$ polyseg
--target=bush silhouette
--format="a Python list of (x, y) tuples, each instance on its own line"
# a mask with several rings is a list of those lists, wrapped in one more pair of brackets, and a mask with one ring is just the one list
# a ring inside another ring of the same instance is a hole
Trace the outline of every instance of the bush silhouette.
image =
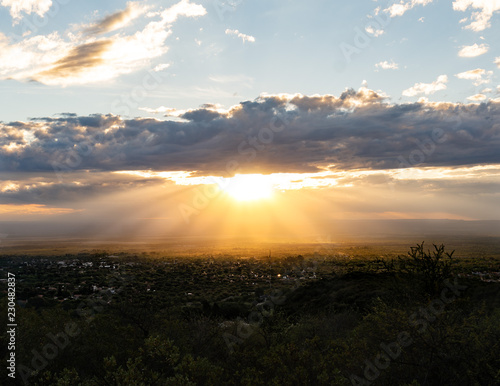
[(407, 252), (408, 256), (398, 256), (396, 260), (392, 259), (391, 261), (377, 260), (377, 263), (382, 265), (387, 271), (398, 274), (399, 273), (407, 275), (411, 280), (413, 284), (421, 284), (423, 291), (429, 295), (434, 295), (438, 293), (445, 279), (452, 276), (452, 257), (455, 251), (450, 253), (445, 251), (445, 247), (443, 244), (439, 245), (433, 244), (434, 250), (424, 249), (424, 241), (414, 247), (410, 247), (410, 251)]

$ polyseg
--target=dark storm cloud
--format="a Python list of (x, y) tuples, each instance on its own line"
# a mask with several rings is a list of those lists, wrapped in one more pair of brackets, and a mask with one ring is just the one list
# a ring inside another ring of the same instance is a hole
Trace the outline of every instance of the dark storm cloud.
[(124, 119), (111, 115), (94, 115), (87, 117), (78, 117), (68, 114), (53, 118), (42, 118), (23, 123), (0, 124), (0, 168), (9, 171), (51, 171), (57, 165), (73, 170), (89, 169), (105, 171), (116, 170), (142, 170), (147, 169), (169, 171), (179, 170), (194, 171), (198, 174), (227, 174), (227, 161), (236, 161), (240, 167), (239, 171), (272, 172), (310, 172), (329, 167), (333, 169), (382, 169), (418, 166), (451, 166), (500, 163), (500, 103), (492, 102), (468, 105), (447, 103), (390, 104), (380, 94), (362, 88), (359, 92), (348, 90), (339, 97), (329, 96), (267, 96), (241, 103), (226, 113), (217, 111), (214, 106), (206, 105), (181, 115), (182, 121), (161, 121), (153, 119)]
[(205, 121), (206, 122), (221, 117), (221, 114), (215, 111), (207, 109), (201, 108), (200, 109), (192, 111), (187, 112), (182, 115), (181, 114), (181, 118), (192, 121), (197, 122), (201, 122)]
[(47, 174), (42, 177), (36, 174), (24, 173), (0, 173), (0, 203), (5, 204), (43, 204), (56, 205), (69, 202), (76, 202), (84, 200), (92, 200), (104, 195), (122, 192), (129, 192), (134, 189), (161, 185), (166, 182), (160, 178), (149, 178), (111, 173), (87, 173), (82, 172), (69, 172), (64, 175), (64, 180), (60, 181), (54, 173)]

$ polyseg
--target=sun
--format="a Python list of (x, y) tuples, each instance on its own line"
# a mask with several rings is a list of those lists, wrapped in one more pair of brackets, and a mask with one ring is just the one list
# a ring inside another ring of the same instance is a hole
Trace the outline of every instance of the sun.
[(236, 174), (234, 177), (227, 179), (223, 190), (233, 198), (238, 201), (252, 201), (271, 198), (273, 191), (272, 182), (270, 176), (266, 176), (258, 174)]

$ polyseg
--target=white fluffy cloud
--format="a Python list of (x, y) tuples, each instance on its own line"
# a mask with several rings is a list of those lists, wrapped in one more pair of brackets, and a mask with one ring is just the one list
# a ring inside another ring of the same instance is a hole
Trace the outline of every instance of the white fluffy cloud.
[(170, 24), (177, 20), (179, 16), (191, 17), (202, 16), (206, 14), (206, 9), (202, 5), (190, 3), (190, 0), (183, 0), (178, 3), (167, 9), (161, 13), (162, 19), (162, 23)]
[(43, 16), (50, 8), (52, 4), (52, 0), (2, 0), (1, 4), (2, 6), (10, 8), (10, 13), (15, 23), (22, 17), (22, 13), (30, 14), (33, 13)]
[(417, 83), (412, 87), (405, 90), (401, 93), (405, 96), (414, 96), (424, 94), (426, 95), (433, 94), (438, 91), (443, 90), (447, 88), (446, 84), (448, 81), (447, 75), (439, 75), (437, 80), (431, 83)]
[(424, 6), (430, 3), (434, 0), (412, 0), (410, 1), (402, 1), (398, 3), (393, 4), (385, 10), (391, 17), (401, 16), (409, 10), (413, 8), (418, 5), (422, 5)]
[(471, 80), (472, 80), (474, 85), (478, 86), (482, 84), (490, 83), (491, 81), (490, 76), (491, 78), (492, 72), (493, 71), (487, 71), (483, 69), (477, 68), (478, 69), (471, 70), (454, 75), (460, 79)]
[(496, 57), (495, 59), (495, 63), (500, 69), (500, 57)]
[(33, 80), (50, 85), (59, 85), (86, 84), (106, 81), (148, 66), (153, 58), (160, 57), (169, 50), (165, 43), (172, 32), (170, 25), (180, 16), (192, 17), (205, 15), (206, 11), (203, 6), (191, 3), (187, 0), (183, 0), (171, 7), (151, 16), (158, 20), (151, 21), (142, 29), (131, 35), (122, 34), (120, 30), (108, 37), (95, 37), (99, 34), (114, 31), (124, 26), (133, 18), (144, 13), (144, 9), (139, 7), (136, 3), (129, 3), (126, 9), (109, 16), (97, 23), (83, 29), (87, 34), (68, 34), (64, 38), (56, 32), (46, 36), (40, 35), (25, 39), (16, 43), (11, 43), (8, 38), (0, 33), (0, 78), (9, 78), (23, 81)]
[(225, 32), (226, 35), (234, 35), (242, 39), (244, 43), (245, 42), (247, 41), (250, 42), (255, 42), (255, 37), (251, 36), (252, 35), (247, 35), (238, 31), (239, 30), (226, 29)]
[(380, 29), (376, 29), (372, 26), (367, 26), (366, 28), (365, 26), (365, 31), (370, 34), (374, 36), (374, 37), (378, 37), (384, 34), (384, 30)]
[(388, 70), (390, 69), (395, 70), (399, 68), (399, 65), (393, 61), (390, 62), (386, 61), (381, 61), (375, 65), (376, 68), (380, 68), (384, 70)]
[(161, 63), (163, 64), (158, 64), (153, 70), (153, 71), (158, 72), (162, 71), (170, 67), (170, 64), (166, 63)]
[(12, 44), (6, 36), (0, 33), (0, 78), (9, 78), (21, 80), (28, 79), (37, 72), (44, 69), (48, 69), (52, 64), (63, 58), (68, 51), (72, 48), (73, 44), (62, 39), (59, 34), (56, 32), (45, 36), (40, 35), (27, 38), (18, 43)]
[(481, 94), (476, 94), (467, 98), (468, 100), (475, 101), (482, 101), (486, 99), (486, 97), (485, 95), (480, 93)]
[[(456, 0), (453, 4), (453, 10), (465, 12), (470, 7), (473, 11), (470, 19), (470, 23), (464, 28), (476, 31), (481, 31), (491, 26), (491, 19), (494, 13), (500, 11), (500, 1), (496, 0)], [(465, 18), (460, 21), (463, 22), (467, 22), (469, 18)]]
[(476, 57), (484, 54), (489, 51), (489, 46), (486, 44), (482, 44), (478, 45), (477, 43), (469, 46), (462, 46), (458, 54), (461, 57)]

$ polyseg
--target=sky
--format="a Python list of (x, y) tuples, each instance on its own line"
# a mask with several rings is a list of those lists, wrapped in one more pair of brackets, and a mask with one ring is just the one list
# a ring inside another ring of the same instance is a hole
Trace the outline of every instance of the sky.
[(201, 233), (211, 230), (240, 234), (257, 229), (262, 232), (315, 232), (336, 219), (427, 219), (500, 220), (500, 52), (498, 48), (500, 1), (492, 0), (313, 1), (272, 0), (150, 1), (0, 0), (0, 221), (69, 221), (87, 226), (106, 220), (115, 223), (117, 232), (125, 226)]

